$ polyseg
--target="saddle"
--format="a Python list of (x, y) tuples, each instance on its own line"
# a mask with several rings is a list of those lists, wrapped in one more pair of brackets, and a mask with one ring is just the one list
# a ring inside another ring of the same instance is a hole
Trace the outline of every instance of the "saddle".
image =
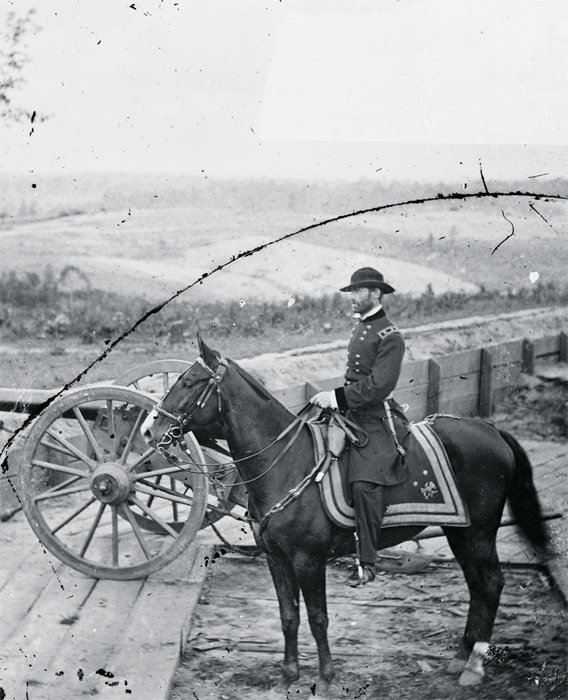
[[(449, 525), (466, 527), (471, 524), (467, 508), (462, 498), (444, 447), (428, 421), (409, 424), (410, 433), (406, 448), (406, 458), (408, 466), (408, 477), (401, 483), (394, 486), (385, 487), (384, 494), (387, 507), (382, 527), (408, 526)], [(321, 464), (314, 480), (319, 484), (323, 504), (327, 514), (334, 523), (346, 529), (355, 529), (355, 512), (353, 508), (348, 476), (348, 462), (345, 450), (348, 440), (356, 444), (361, 444), (356, 425), (348, 423), (346, 431), (341, 421), (348, 421), (344, 417), (335, 414), (329, 419), (307, 422), (312, 435), (316, 464)]]

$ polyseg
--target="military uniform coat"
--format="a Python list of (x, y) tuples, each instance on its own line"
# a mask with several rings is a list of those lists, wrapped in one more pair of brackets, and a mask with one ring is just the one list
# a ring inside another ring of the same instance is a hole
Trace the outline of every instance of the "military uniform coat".
[(345, 385), (335, 390), (339, 410), (358, 423), (369, 436), (368, 444), (361, 447), (351, 446), (349, 456), (349, 482), (366, 481), (383, 485), (394, 485), (403, 481), (406, 476), (406, 465), (397, 450), (386, 414), (384, 401), (388, 400), (399, 442), (403, 445), (408, 434), (407, 422), (401, 408), (391, 397), (400, 375), (405, 349), (404, 341), (400, 332), (387, 317), (384, 310), (380, 310), (373, 315), (359, 322), (354, 329), (349, 346)]

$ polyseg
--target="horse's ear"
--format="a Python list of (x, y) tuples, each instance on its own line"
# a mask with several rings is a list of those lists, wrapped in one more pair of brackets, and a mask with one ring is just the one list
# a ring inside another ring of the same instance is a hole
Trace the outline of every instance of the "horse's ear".
[(206, 365), (213, 369), (217, 366), (218, 362), (219, 354), (215, 351), (208, 347), (201, 337), (199, 333), (197, 335), (198, 343), (200, 354), (204, 361)]

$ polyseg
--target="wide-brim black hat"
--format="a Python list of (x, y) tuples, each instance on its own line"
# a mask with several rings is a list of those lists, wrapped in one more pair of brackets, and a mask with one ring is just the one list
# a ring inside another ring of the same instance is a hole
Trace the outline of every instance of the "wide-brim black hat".
[(348, 292), (362, 288), (377, 288), (381, 290), (386, 294), (392, 293), (396, 290), (390, 285), (384, 281), (384, 276), (378, 271), (373, 268), (365, 267), (354, 272), (351, 278), (351, 283), (347, 286), (339, 290), (342, 292)]

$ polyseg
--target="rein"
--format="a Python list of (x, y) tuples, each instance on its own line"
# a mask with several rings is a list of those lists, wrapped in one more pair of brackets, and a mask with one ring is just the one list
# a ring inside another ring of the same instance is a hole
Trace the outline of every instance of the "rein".
[[(156, 446), (157, 451), (161, 454), (171, 463), (190, 473), (193, 471), (183, 466), (184, 462), (168, 452), (170, 446), (179, 444), (183, 451), (190, 456), (189, 450), (183, 436), (183, 429), (191, 417), (200, 409), (204, 407), (215, 390), (217, 394), (218, 410), (221, 414), (221, 405), (220, 384), (229, 366), (227, 361), (223, 358), (219, 358), (219, 364), (216, 371), (211, 370), (199, 356), (196, 360), (200, 365), (210, 376), (208, 383), (192, 407), (185, 412), (177, 416), (161, 407), (165, 397), (153, 408), (156, 412), (169, 418), (174, 421), (169, 427)], [(258, 451), (242, 458), (233, 460), (226, 468), (216, 469), (222, 472), (221, 476), (225, 476), (229, 473), (236, 470), (236, 463), (244, 462), (265, 452), (296, 428), (290, 439), (266, 470), (252, 479), (233, 483), (232, 486), (246, 485), (259, 479), (271, 470), (282, 459), (292, 446), (298, 437), (307, 420), (307, 414), (303, 416), (312, 406), (309, 402), (299, 412), (293, 421), (270, 443)], [(199, 473), (204, 473), (212, 483), (220, 483), (219, 478), (200, 469)], [(192, 459), (192, 463), (199, 467), (219, 467), (218, 463), (196, 463)]]

